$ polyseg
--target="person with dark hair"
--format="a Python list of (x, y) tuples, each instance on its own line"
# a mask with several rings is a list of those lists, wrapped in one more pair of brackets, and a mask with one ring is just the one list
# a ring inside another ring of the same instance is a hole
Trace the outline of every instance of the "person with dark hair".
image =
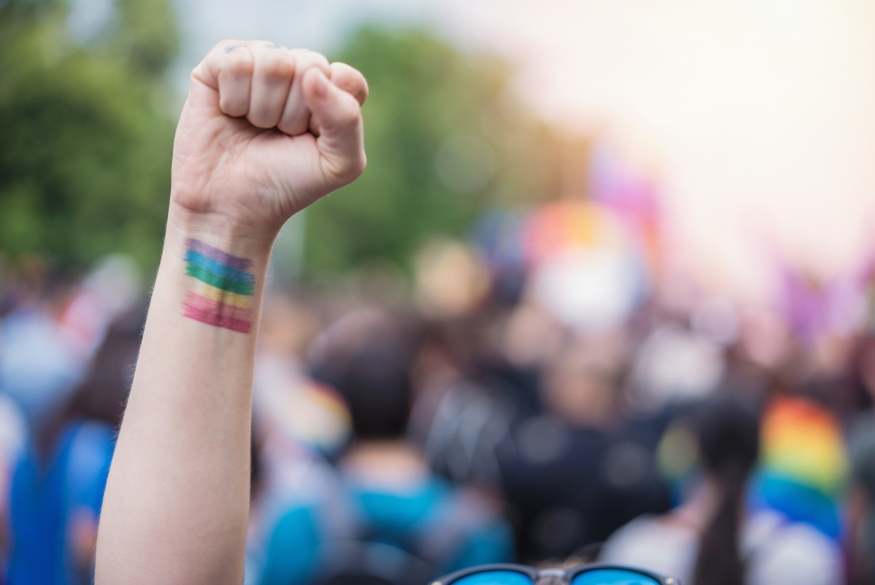
[(875, 581), (875, 420), (870, 416), (860, 421), (854, 430), (851, 443), (852, 467), (851, 479), (847, 506), (848, 528), (849, 582), (853, 585), (872, 585)]
[(400, 560), (385, 566), (398, 569), (380, 577), (389, 583), (422, 583), (443, 573), (477, 564), (509, 560), (511, 553), (511, 533), (503, 519), (480, 494), (454, 488), (433, 474), (419, 451), (405, 436), (411, 400), (410, 370), (415, 348), (412, 337), (398, 321), (381, 311), (361, 309), (345, 316), (316, 339), (309, 359), (314, 378), (335, 388), (348, 404), (355, 438), (338, 464), (338, 482), (319, 497), (288, 507), (272, 526), (260, 582), (264, 585), (277, 585), (375, 577), (362, 560), (377, 555), (388, 555)]
[(121, 419), (140, 342), (144, 311), (140, 309), (122, 318), (110, 328), (85, 378), (68, 399), (64, 406), (38, 428), (34, 440), (14, 468), (10, 491), (11, 548), (7, 579), (9, 585), (68, 585), (91, 583), (99, 513), (115, 441), (115, 431)]
[(736, 404), (716, 402), (703, 407), (694, 420), (694, 427), (698, 442), (702, 468), (711, 482), (713, 491), (711, 517), (701, 533), (693, 577), (694, 582), (718, 585), (741, 585), (744, 581), (745, 568), (739, 548), (739, 534), (743, 510), (746, 482), (758, 458), (759, 444), (758, 420)]
[(347, 315), (316, 341), (309, 360), (315, 379), (325, 383), (339, 391), (349, 407), (354, 431), (358, 441), (381, 440), (394, 440), (404, 436), (410, 407), (411, 393), (410, 369), (414, 346), (408, 333), (387, 315), (375, 310), (358, 310)]
[(654, 453), (662, 430), (660, 421), (629, 420), (622, 411), (617, 398), (623, 366), (621, 345), (606, 338), (577, 339), (557, 355), (546, 368), (538, 391), (545, 411), (514, 422), (508, 439), (499, 445), (498, 454), (502, 477), (502, 489), (514, 519), (519, 559), (531, 563), (566, 557), (581, 547), (603, 542), (615, 530), (642, 514), (663, 512), (671, 508), (668, 491), (658, 476)]
[(800, 523), (792, 523), (771, 510), (749, 511), (746, 500), (748, 483), (759, 456), (759, 422), (756, 416), (739, 403), (723, 398), (714, 398), (695, 408), (683, 424), (697, 447), (701, 478), (680, 506), (666, 515), (636, 519), (615, 533), (607, 542), (602, 552), (602, 559), (608, 562), (633, 564), (676, 576), (686, 585), (840, 585), (842, 577), (840, 554), (833, 542), (815, 529)]
[(847, 524), (845, 531), (845, 542), (848, 564), (848, 584), (853, 585), (875, 585), (875, 413), (872, 409), (872, 404), (875, 400), (875, 336), (869, 334), (859, 340), (852, 359), (853, 368), (852, 375), (860, 412), (852, 422), (848, 438), (851, 469), (845, 504), (845, 516)]

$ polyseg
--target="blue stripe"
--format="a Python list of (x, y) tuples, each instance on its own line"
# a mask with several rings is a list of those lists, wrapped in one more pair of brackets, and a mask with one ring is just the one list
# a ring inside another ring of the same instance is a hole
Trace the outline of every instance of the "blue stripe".
[(254, 284), (255, 280), (253, 274), (238, 269), (224, 264), (218, 261), (193, 250), (188, 250), (186, 256), (186, 261), (191, 264), (197, 266), (222, 278), (250, 284)]

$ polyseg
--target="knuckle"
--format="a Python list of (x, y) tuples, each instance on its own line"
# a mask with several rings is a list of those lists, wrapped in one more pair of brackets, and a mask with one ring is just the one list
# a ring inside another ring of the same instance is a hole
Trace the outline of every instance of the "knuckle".
[(317, 68), (327, 75), (330, 73), (330, 64), (326, 57), (319, 53), (304, 50), (304, 51), (296, 54), (295, 57), (299, 65), (299, 71), (302, 73), (311, 68)]
[(253, 61), (248, 51), (235, 51), (227, 56), (224, 61), (222, 67), (226, 72), (235, 77), (240, 77), (251, 76), (253, 69)]
[(293, 76), (295, 69), (295, 63), (289, 59), (280, 56), (277, 56), (266, 59), (261, 68), (264, 75), (270, 79), (288, 79)]

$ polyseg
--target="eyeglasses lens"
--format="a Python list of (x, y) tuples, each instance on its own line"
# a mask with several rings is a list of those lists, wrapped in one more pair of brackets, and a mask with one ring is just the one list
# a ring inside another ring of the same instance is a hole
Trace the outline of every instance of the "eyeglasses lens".
[(494, 571), (487, 571), (467, 576), (453, 582), (452, 585), (533, 585), (531, 579), (526, 575), (517, 571), (505, 570), (498, 570)]
[(571, 585), (660, 585), (660, 583), (654, 579), (636, 572), (618, 569), (596, 569), (596, 570), (585, 572), (579, 575), (572, 580)]

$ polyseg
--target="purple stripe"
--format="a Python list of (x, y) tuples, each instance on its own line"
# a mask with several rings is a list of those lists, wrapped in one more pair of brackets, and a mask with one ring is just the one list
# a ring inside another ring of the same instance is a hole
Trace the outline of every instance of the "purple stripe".
[(241, 270), (249, 270), (253, 264), (251, 260), (229, 254), (208, 245), (196, 239), (191, 238), (186, 240), (186, 246), (188, 250), (192, 250), (226, 265)]

